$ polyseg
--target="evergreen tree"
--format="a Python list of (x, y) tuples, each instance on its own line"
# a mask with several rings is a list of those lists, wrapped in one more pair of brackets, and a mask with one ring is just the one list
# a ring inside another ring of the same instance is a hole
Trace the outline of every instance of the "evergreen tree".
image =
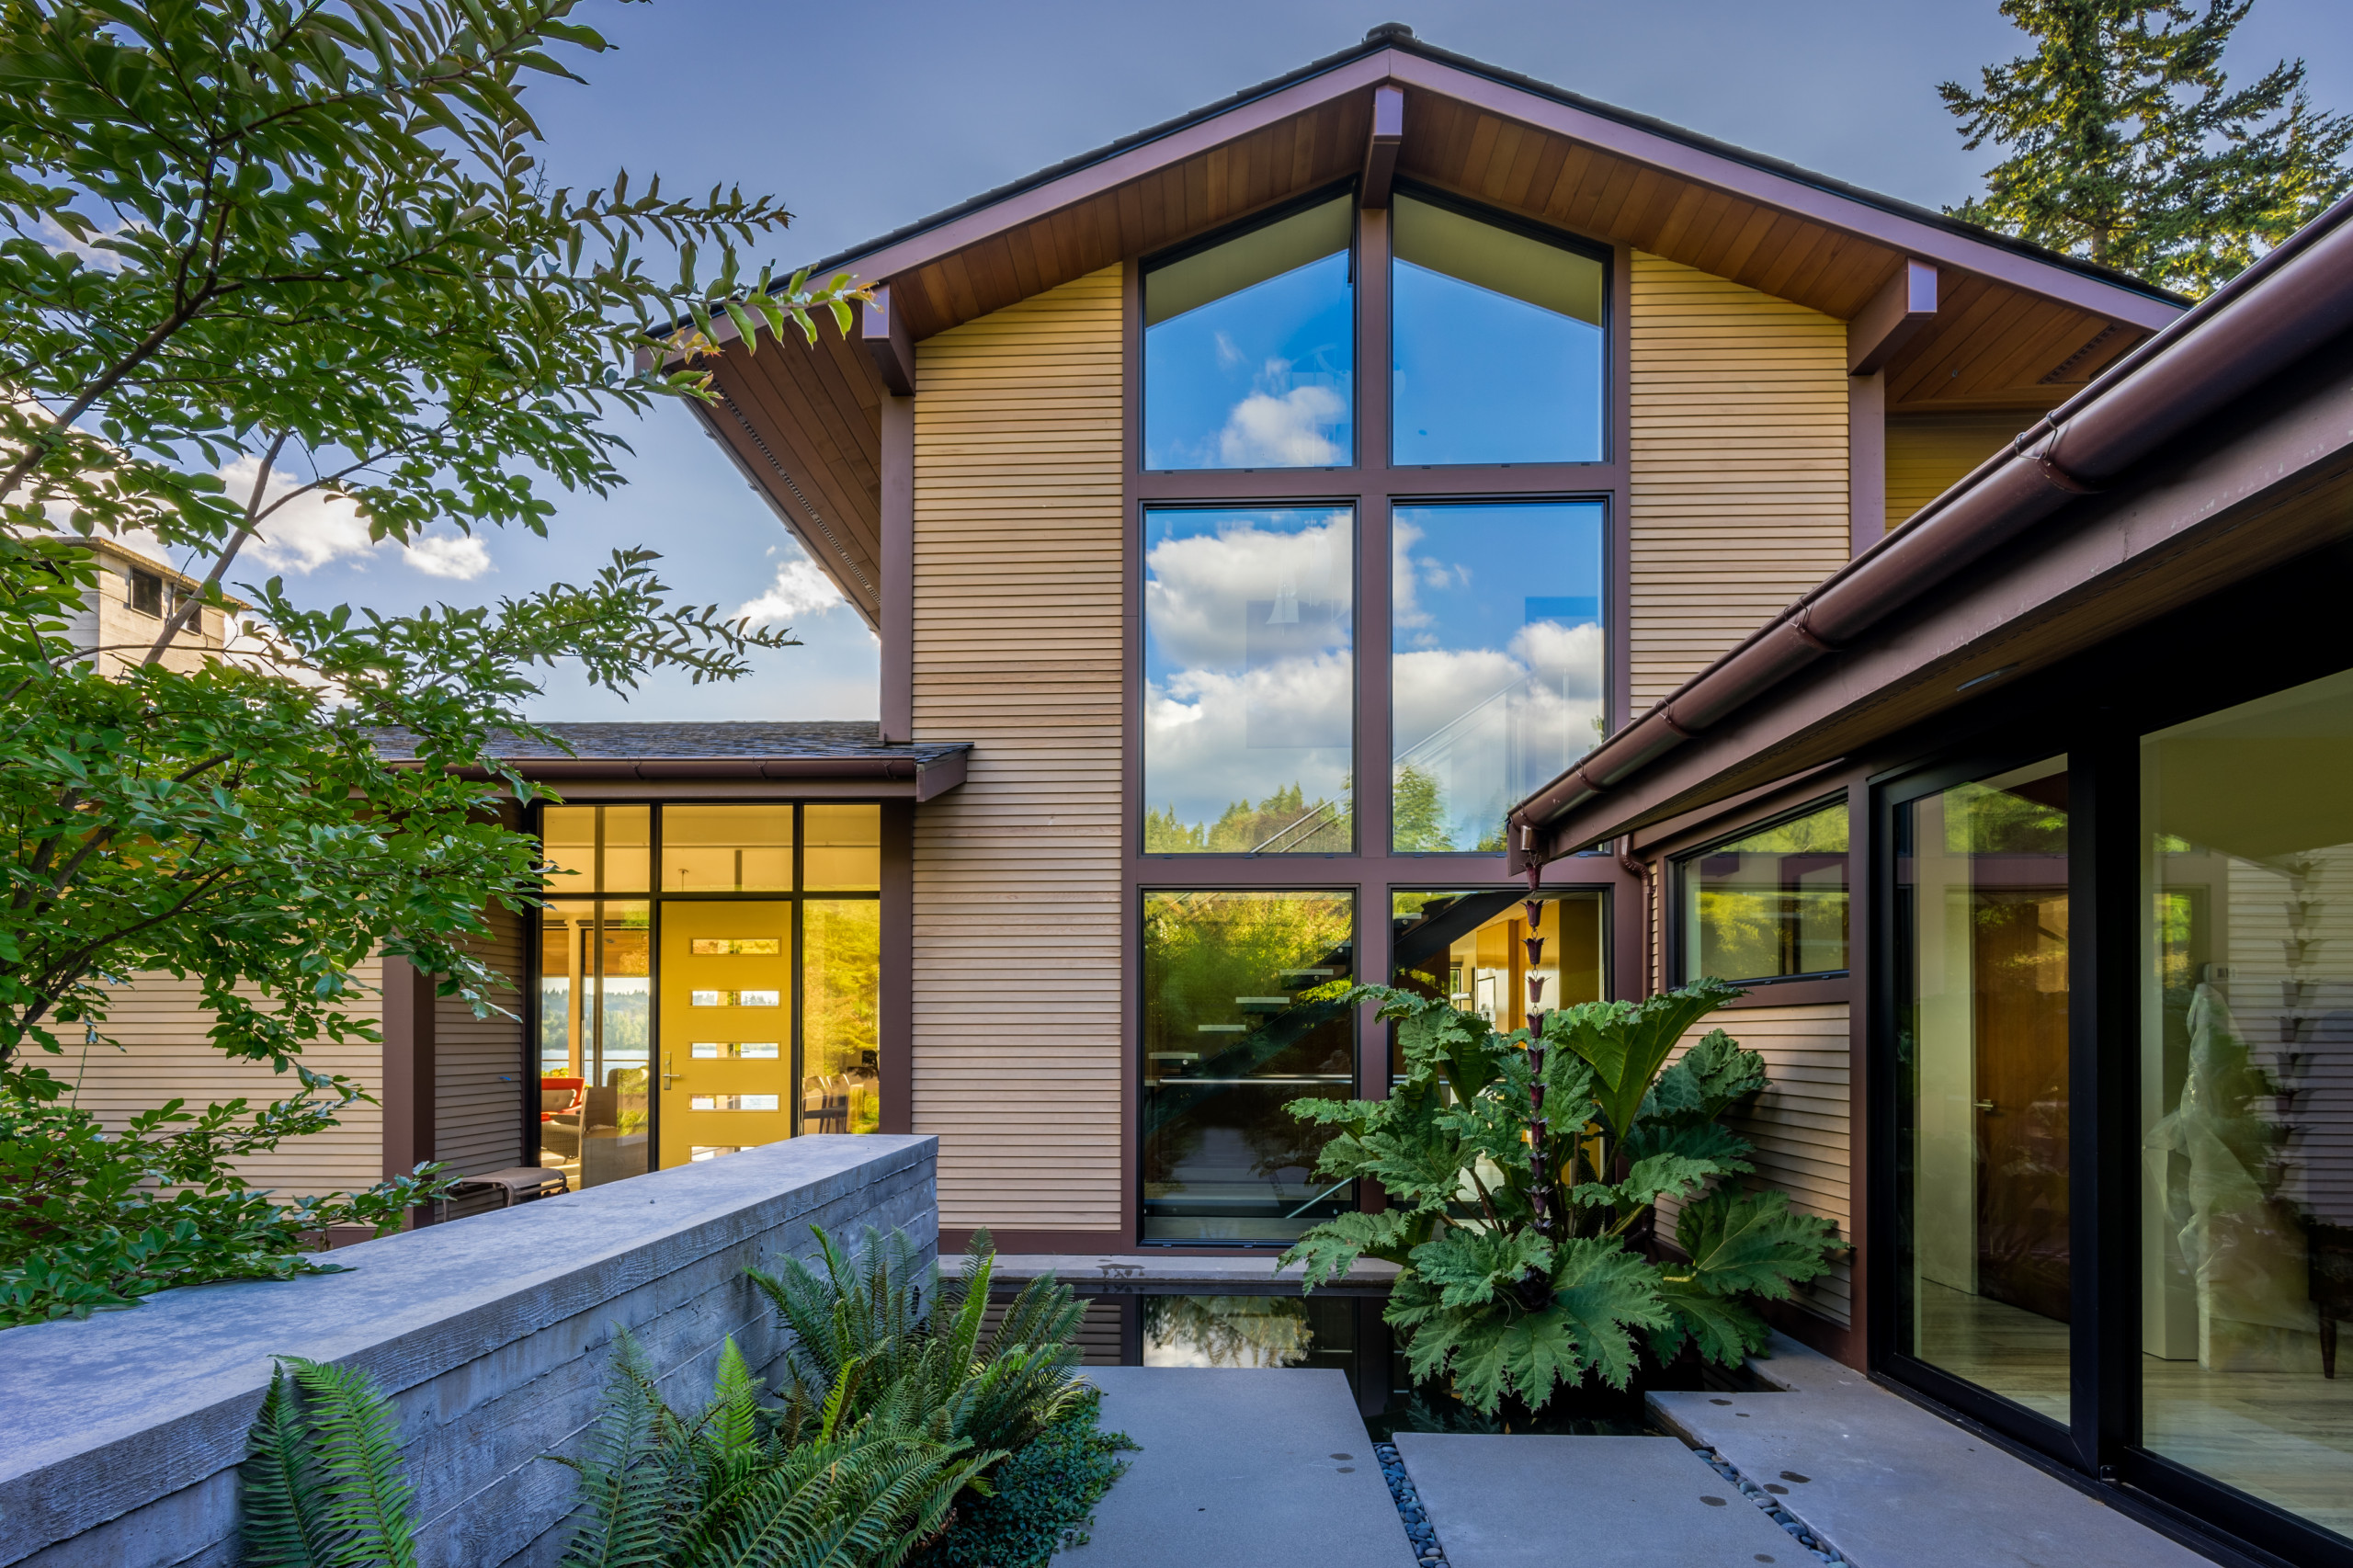
[(1982, 94), (1948, 81), (1938, 89), (1972, 150), (1990, 141), (2010, 154), (1986, 174), (1987, 194), (1949, 210), (1954, 216), (2193, 294), (2212, 290), (2353, 187), (2344, 156), (2353, 142), (2353, 117), (2314, 112), (2306, 95), (2303, 61), (2280, 62), (2250, 86), (2231, 90), (2220, 66), (2229, 38), (2252, 9), (2253, 0), (2208, 0), (2202, 13), (2188, 0), (2002, 0), (2002, 13), (2036, 41), (2036, 52), (1984, 70)]
[(1408, 762), (1397, 770), (1392, 791), (1392, 846), (1398, 852), (1444, 852), (1457, 849), (1450, 829), (1442, 787), (1436, 776)]

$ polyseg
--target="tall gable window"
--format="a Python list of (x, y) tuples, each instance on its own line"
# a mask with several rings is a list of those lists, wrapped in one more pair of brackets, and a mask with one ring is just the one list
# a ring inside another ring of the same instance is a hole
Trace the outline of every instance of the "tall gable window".
[(1392, 460), (1402, 465), (1599, 461), (1602, 456), (1604, 264), (1583, 253), (1402, 194), (1394, 199)]
[(1307, 208), (1154, 267), (1144, 275), (1144, 467), (1156, 470), (1344, 467), (1353, 463), (1353, 201), (1344, 197)]

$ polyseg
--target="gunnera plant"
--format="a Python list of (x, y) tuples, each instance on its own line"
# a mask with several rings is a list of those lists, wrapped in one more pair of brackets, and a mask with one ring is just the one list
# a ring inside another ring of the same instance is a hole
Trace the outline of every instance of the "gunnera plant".
[[(1768, 1086), (1762, 1058), (1716, 1028), (1673, 1058), (1693, 1026), (1743, 992), (1721, 981), (1706, 980), (1635, 1003), (1604, 1001), (1536, 1014), (1534, 1028), (1498, 1032), (1482, 1017), (1402, 989), (1366, 985), (1348, 994), (1395, 1024), (1404, 1068), (1385, 1101), (1293, 1100), (1292, 1116), (1333, 1131), (1319, 1156), (1319, 1177), (1377, 1182), (1390, 1196), (1384, 1211), (1345, 1214), (1311, 1229), (1282, 1258), (1305, 1264), (1306, 1290), (1344, 1276), (1364, 1256), (1401, 1266), (1384, 1316), (1402, 1339), (1415, 1382), (1439, 1386), (1483, 1416), (1529, 1419), (1559, 1393), (1595, 1381), (1623, 1391), (1643, 1352), (1663, 1364), (1692, 1346), (1705, 1361), (1733, 1366), (1767, 1339), (1755, 1301), (1781, 1300), (1828, 1268), (1840, 1243), (1830, 1221), (1792, 1210), (1785, 1194), (1734, 1185), (1752, 1170), (1751, 1145), (1719, 1119)], [(1677, 1203), (1673, 1252), (1638, 1249), (1662, 1200)]]

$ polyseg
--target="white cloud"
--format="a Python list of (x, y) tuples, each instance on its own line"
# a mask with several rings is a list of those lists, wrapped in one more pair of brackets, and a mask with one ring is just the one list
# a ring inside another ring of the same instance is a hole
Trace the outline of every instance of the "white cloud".
[(1346, 745), (1251, 745), (1251, 733), (1326, 737), (1347, 724), (1353, 676), (1347, 653), (1336, 651), (1313, 659), (1287, 659), (1251, 672), (1187, 670), (1145, 688), (1144, 712), (1148, 795), (1153, 807), (1175, 806), (1184, 820), (1210, 821), (1233, 801), (1258, 800), (1296, 783), (1310, 798), (1339, 799), (1346, 787), (1351, 759)]
[(1332, 640), (1344, 638), (1351, 595), (1352, 564), (1349, 521), (1345, 516), (1295, 529), (1236, 526), (1218, 533), (1163, 540), (1152, 547), (1147, 559), (1146, 611), (1155, 663), (1195, 670), (1239, 670), (1246, 663), (1248, 603), (1289, 599), (1300, 605), (1329, 605)]
[(1253, 391), (1233, 408), (1217, 439), (1219, 462), (1227, 467), (1337, 466), (1348, 460), (1345, 448), (1322, 432), (1346, 419), (1348, 405), (1339, 392), (1324, 385), (1297, 386), (1279, 395)]
[[(267, 517), (244, 552), (255, 562), (269, 570), (306, 574), (343, 557), (369, 554), (375, 546), (352, 501), (313, 492), (289, 502)], [(250, 496), (260, 469), (260, 459), (247, 454), (233, 460), (219, 471), (230, 498), (242, 504)], [(267, 506), (299, 488), (298, 481), (281, 471), (273, 471), (263, 496)]]
[(1241, 367), (1246, 357), (1227, 332), (1219, 329), (1214, 335), (1215, 354), (1220, 367), (1230, 371)]
[(490, 570), (492, 562), (483, 540), (468, 535), (433, 535), (421, 538), (403, 550), (407, 565), (429, 575), (468, 582)]
[(788, 624), (815, 615), (823, 615), (846, 602), (836, 585), (810, 560), (802, 556), (779, 565), (773, 582), (761, 596), (740, 606), (734, 614), (757, 625)]

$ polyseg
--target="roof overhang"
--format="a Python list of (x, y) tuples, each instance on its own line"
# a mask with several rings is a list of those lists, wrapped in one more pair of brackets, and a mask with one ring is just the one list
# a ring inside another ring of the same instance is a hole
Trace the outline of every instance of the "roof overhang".
[[(730, 321), (714, 322), (717, 403), (696, 406), (706, 427), (871, 625), (880, 625), (881, 410), (885, 398), (913, 384), (910, 345), (1103, 267), (1155, 252), (1364, 171), (1375, 158), (1409, 179), (1596, 240), (1639, 248), (1853, 322), (1916, 266), (1936, 270), (1935, 310), (1874, 349), (1891, 413), (2049, 408), (2180, 312), (2185, 302), (2115, 273), (1981, 231), (1938, 214), (1379, 30), (1367, 43), (815, 264), (889, 291), (889, 309), (846, 338), (828, 323), (813, 346), (793, 337), (744, 351)], [(1391, 108), (1403, 93), (1403, 122), (1375, 125), (1376, 95)]]
[[(775, 797), (811, 794), (854, 796), (862, 799), (908, 798), (921, 803), (958, 788), (965, 781), (970, 746), (928, 748), (936, 755), (893, 757), (753, 757), (744, 756), (602, 757), (511, 757), (508, 765), (526, 780), (553, 785), (569, 797), (715, 793)], [(459, 776), (481, 780), (490, 777), (483, 769), (466, 769)], [(393, 766), (415, 766), (404, 760)]]
[(2319, 547), (2353, 537), (2353, 389), (2338, 369), (2353, 322), (2353, 201), (2348, 199), (2022, 438), (2021, 449), (1993, 460), (1510, 813), (1515, 867), (1557, 858), (1795, 775), (1977, 701), (2010, 683)]

